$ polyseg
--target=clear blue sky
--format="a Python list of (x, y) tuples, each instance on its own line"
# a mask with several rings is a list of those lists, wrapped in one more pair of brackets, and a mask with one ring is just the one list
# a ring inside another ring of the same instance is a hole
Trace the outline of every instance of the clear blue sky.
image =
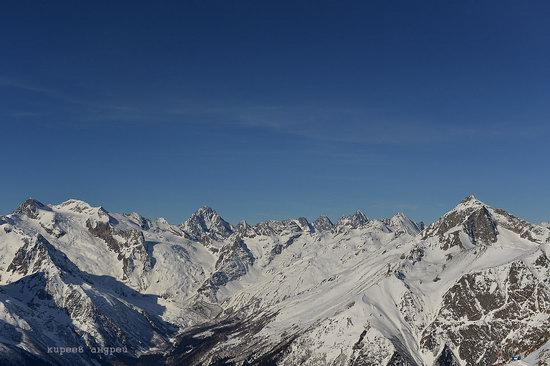
[(137, 211), (149, 217), (165, 216), (170, 222), (181, 222), (199, 206), (210, 205), (231, 221), (305, 216), (311, 218), (324, 213), (334, 218), (360, 208), (370, 217), (384, 217), (402, 210), (417, 220), (432, 221), (471, 192), (483, 201), (533, 221), (550, 220), (550, 1), (238, 1), (17, 1), (0, 3), (0, 112), (2, 165), (0, 176), (0, 213), (9, 213), (29, 195), (49, 204), (77, 197), (113, 211)]

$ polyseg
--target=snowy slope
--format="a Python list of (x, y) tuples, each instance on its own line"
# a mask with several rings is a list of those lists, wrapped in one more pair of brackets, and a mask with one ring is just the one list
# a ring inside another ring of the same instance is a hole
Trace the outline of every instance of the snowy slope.
[[(328, 365), (505, 365), (513, 354), (523, 355), (525, 363), (545, 359), (550, 338), (550, 229), (541, 225), (534, 225), (485, 204), (471, 195), (433, 224), (423, 229), (401, 213), (387, 219), (371, 219), (360, 210), (333, 223), (325, 216), (310, 223), (305, 218), (232, 225), (210, 208), (202, 207), (181, 225), (171, 225), (163, 219), (149, 220), (136, 213), (116, 214), (74, 199), (50, 207), (30, 198), (13, 213), (0, 218), (0, 361), (37, 358), (53, 364), (133, 363), (138, 356), (143, 364), (161, 363), (184, 365), (229, 364)], [(93, 357), (89, 354), (51, 355), (45, 351), (50, 344), (127, 347), (124, 355)]]

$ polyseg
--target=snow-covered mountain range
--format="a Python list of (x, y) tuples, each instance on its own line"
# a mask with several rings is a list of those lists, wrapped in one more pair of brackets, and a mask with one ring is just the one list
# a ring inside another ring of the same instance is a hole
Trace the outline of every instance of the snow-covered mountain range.
[(30, 198), (11, 214), (0, 217), (0, 365), (351, 365), (427, 365), (507, 365), (516, 354), (528, 365), (550, 364), (550, 225), (535, 225), (487, 205), (470, 196), (425, 229), (402, 213), (387, 219), (372, 219), (359, 211), (334, 222), (323, 216), (310, 223), (304, 218), (231, 225), (212, 209), (204, 206), (179, 226), (162, 219), (149, 220), (136, 213), (119, 214), (73, 199), (57, 205), (45, 205)]

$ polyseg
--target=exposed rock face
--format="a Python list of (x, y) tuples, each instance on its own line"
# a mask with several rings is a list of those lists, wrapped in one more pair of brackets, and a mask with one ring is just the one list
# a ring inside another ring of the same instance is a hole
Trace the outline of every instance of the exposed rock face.
[(246, 274), (248, 271), (249, 266), (253, 265), (255, 260), (254, 256), (241, 238), (237, 236), (232, 239), (232, 241), (223, 246), (219, 254), (219, 256), (215, 266), (215, 271), (205, 283), (199, 291), (206, 294), (210, 299), (215, 299), (217, 290), (228, 283)]
[(459, 362), (451, 349), (446, 345), (445, 345), (441, 353), (437, 359), (434, 366), (460, 366), (460, 362)]
[(355, 229), (359, 228), (366, 224), (370, 221), (364, 213), (360, 211), (356, 211), (355, 213), (350, 215), (344, 216), (337, 222), (336, 226), (338, 230), (342, 230), (345, 227)]
[[(90, 352), (91, 347), (122, 347), (130, 354), (134, 356), (154, 345), (159, 345), (167, 342), (167, 337), (173, 332), (173, 328), (165, 324), (160, 318), (151, 300), (120, 283), (104, 278), (81, 272), (76, 265), (69, 260), (66, 255), (55, 248), (46, 238), (39, 234), (33, 238), (26, 238), (24, 245), (18, 250), (6, 272), (18, 275), (15, 282), (0, 287), (0, 329), (2, 329), (2, 319), (16, 320), (29, 325), (11, 333), (2, 332), (2, 339), (11, 342), (24, 339), (27, 344), (31, 344), (33, 353), (39, 354), (37, 359), (55, 364), (78, 364), (85, 365), (110, 364), (105, 354)], [(81, 347), (82, 352), (54, 353), (47, 352), (48, 347)], [(19, 354), (16, 359), (27, 360), (34, 360), (33, 356)], [(150, 314), (137, 306), (144, 306)]]
[[(304, 218), (261, 222), (253, 226), (243, 222), (233, 227), (210, 208), (201, 208), (181, 226), (174, 226), (162, 219), (149, 220), (137, 214), (115, 214), (74, 199), (52, 207), (29, 201), (14, 213), (0, 218), (0, 364), (18, 364), (12, 360), (44, 360), (53, 364), (179, 365), (378, 366), (439, 366), (504, 365), (514, 353), (524, 356), (536, 351), (543, 360), (550, 344), (550, 231), (484, 204), (473, 197), (469, 197), (419, 234), (421, 228), (402, 213), (383, 220), (369, 219), (359, 212), (341, 219), (335, 226), (324, 216), (311, 224)], [(113, 357), (88, 353), (57, 356), (46, 353), (46, 344), (128, 347), (127, 353)]]
[(210, 240), (221, 241), (233, 234), (233, 229), (231, 225), (221, 218), (212, 208), (204, 206), (199, 209), (181, 226), (183, 230), (196, 240), (202, 241), (205, 240)]
[[(123, 269), (124, 279), (129, 280), (135, 272), (139, 275), (144, 273), (151, 269), (153, 265), (153, 261), (147, 252), (145, 245), (145, 240), (142, 232), (130, 229), (126, 230), (117, 229), (113, 224), (115, 220), (109, 216), (109, 220), (105, 222), (101, 221), (87, 220), (86, 224), (89, 231), (92, 235), (104, 240), (110, 250), (117, 254), (118, 260), (122, 261)], [(139, 279), (140, 287), (146, 287), (145, 279)]]
[(489, 211), (486, 207), (483, 207), (469, 215), (465, 222), (463, 224), (463, 228), (468, 235), (472, 243), (475, 245), (483, 244), (484, 245), (489, 245), (496, 242), (498, 233), (497, 226)]
[(29, 218), (33, 219), (37, 219), (39, 216), (39, 211), (42, 210), (46, 211), (50, 211), (50, 208), (35, 199), (29, 198), (19, 206), (19, 208), (14, 212), (17, 214), (23, 215)]
[(27, 239), (26, 244), (17, 251), (12, 261), (6, 270), (9, 272), (23, 274), (31, 273), (40, 269), (47, 258), (47, 250), (42, 243), (43, 237), (39, 236), (33, 241)]
[(330, 219), (326, 216), (320, 216), (320, 217), (316, 219), (313, 223), (313, 227), (314, 227), (316, 232), (331, 231), (334, 227), (334, 225)]
[[(531, 224), (526, 221), (516, 217), (501, 209), (494, 209), (494, 214), (497, 218), (499, 225), (507, 229), (520, 235), (520, 237), (528, 240), (534, 242), (541, 244), (550, 242), (550, 238), (546, 237), (545, 240), (545, 235), (546, 231), (543, 225), (540, 226)], [(546, 228), (550, 228), (550, 224), (549, 226)]]
[[(423, 231), (423, 239), (427, 239), (431, 237), (437, 237), (441, 243), (444, 250), (458, 246), (464, 248), (468, 248), (472, 246), (489, 245), (496, 242), (498, 233), (497, 226), (494, 218), (488, 208), (473, 196), (468, 196), (455, 209), (447, 214)], [(469, 242), (460, 237), (460, 232), (464, 232), (469, 238)]]
[(245, 221), (243, 219), (235, 228), (235, 233), (241, 237), (247, 237), (251, 238), (256, 236), (256, 232), (255, 232), (253, 227)]
[[(513, 355), (536, 350), (550, 339), (550, 297), (548, 284), (549, 262), (545, 254), (541, 253), (534, 261), (534, 265), (528, 265), (521, 260), (498, 269), (492, 269), (464, 275), (457, 284), (451, 287), (444, 296), (441, 309), (436, 319), (423, 333), (421, 346), (434, 352), (441, 347), (441, 342), (446, 342), (458, 350), (458, 355), (468, 366), (479, 365), (481, 360), (488, 365), (505, 362)], [(509, 338), (509, 335), (517, 331), (521, 336)], [(537, 318), (541, 320), (532, 321)]]
[(253, 229), (256, 235), (271, 236), (278, 236), (295, 233), (296, 234), (307, 233), (311, 233), (313, 230), (313, 228), (305, 218), (297, 218), (299, 219), (285, 220), (273, 220), (257, 223), (259, 224), (254, 225)]
[(408, 357), (396, 352), (392, 356), (392, 357), (388, 363), (387, 366), (417, 366), (417, 363), (412, 360)]
[(286, 237), (283, 241), (277, 241), (270, 251), (270, 255), (268, 259), (269, 263), (270, 262), (278, 255), (279, 255), (299, 238), (300, 238), (302, 234), (301, 233), (297, 233)]
[(311, 233), (315, 230), (305, 217), (300, 217), (295, 220), (296, 224), (300, 227), (301, 230), (308, 233)]
[(72, 264), (64, 254), (56, 250), (41, 234), (37, 234), (34, 238), (24, 238), (24, 245), (18, 250), (7, 268), (7, 271), (13, 273), (21, 275), (26, 275), (38, 272), (49, 272), (60, 268), (69, 273), (74, 273), (78, 271), (77, 267)]

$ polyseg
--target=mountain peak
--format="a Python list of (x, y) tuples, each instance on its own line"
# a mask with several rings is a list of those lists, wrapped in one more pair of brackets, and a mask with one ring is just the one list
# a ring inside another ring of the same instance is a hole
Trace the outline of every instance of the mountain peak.
[(252, 227), (249, 223), (244, 220), (242, 220), (235, 226), (234, 231), (242, 236), (252, 236), (254, 235), (254, 231)]
[(70, 199), (52, 207), (57, 211), (59, 211), (62, 213), (66, 213), (82, 215), (88, 219), (99, 222), (108, 222), (115, 223), (118, 221), (112, 216), (111, 216), (107, 210), (101, 206), (95, 207), (84, 201), (76, 199)]
[[(438, 236), (444, 250), (454, 246), (460, 246), (464, 248), (481, 245), (489, 245), (497, 241), (498, 230), (496, 221), (489, 206), (480, 201), (475, 196), (470, 195), (462, 201), (451, 211), (447, 213), (436, 222), (429, 226), (424, 233), (424, 238)], [(460, 235), (461, 232), (467, 235)]]
[(32, 198), (28, 198), (16, 209), (15, 213), (23, 215), (33, 219), (37, 219), (39, 214), (39, 210), (50, 211), (52, 210), (49, 207), (37, 200)]
[(327, 216), (323, 215), (321, 215), (313, 222), (313, 226), (316, 231), (318, 232), (327, 231), (331, 230), (334, 226), (334, 225), (331, 220)]
[(346, 215), (340, 218), (341, 219), (337, 222), (337, 226), (347, 226), (352, 228), (356, 228), (360, 227), (364, 225), (370, 221), (368, 217), (362, 212), (362, 211), (358, 210), (356, 212), (350, 215)]
[(202, 206), (195, 211), (187, 221), (188, 221), (193, 218), (197, 218), (199, 217), (204, 218), (217, 217), (215, 216), (220, 217), (218, 213), (213, 209), (211, 207), (204, 205), (206, 206)]
[(305, 217), (300, 217), (294, 220), (293, 220), (300, 228), (303, 231), (310, 232), (314, 229)]
[(182, 229), (192, 236), (198, 239), (201, 239), (205, 237), (216, 240), (221, 240), (230, 236), (234, 231), (232, 226), (227, 222), (213, 209), (207, 206), (203, 206), (193, 213), (191, 217), (182, 224)]
[(197, 209), (194, 214), (199, 215), (213, 215), (218, 213), (212, 208), (210, 206), (204, 205)]
[(100, 216), (108, 215), (108, 211), (102, 206), (94, 207), (88, 203), (84, 201), (76, 199), (70, 199), (54, 206), (57, 209), (70, 211), (77, 213), (85, 213), (92, 214), (96, 213)]
[(399, 212), (387, 220), (387, 224), (390, 228), (396, 232), (401, 233), (406, 233), (412, 235), (418, 234), (421, 230), (417, 224), (413, 221), (405, 214), (403, 212)]
[(60, 207), (73, 208), (77, 208), (88, 209), (92, 207), (90, 204), (82, 200), (76, 199), (69, 199), (57, 205)]
[(463, 201), (462, 202), (477, 201), (477, 197), (476, 199), (475, 195), (471, 194), (467, 196), (463, 199)]
[(456, 207), (455, 209), (466, 209), (474, 207), (487, 206), (487, 205), (478, 199), (473, 195), (466, 196)]

